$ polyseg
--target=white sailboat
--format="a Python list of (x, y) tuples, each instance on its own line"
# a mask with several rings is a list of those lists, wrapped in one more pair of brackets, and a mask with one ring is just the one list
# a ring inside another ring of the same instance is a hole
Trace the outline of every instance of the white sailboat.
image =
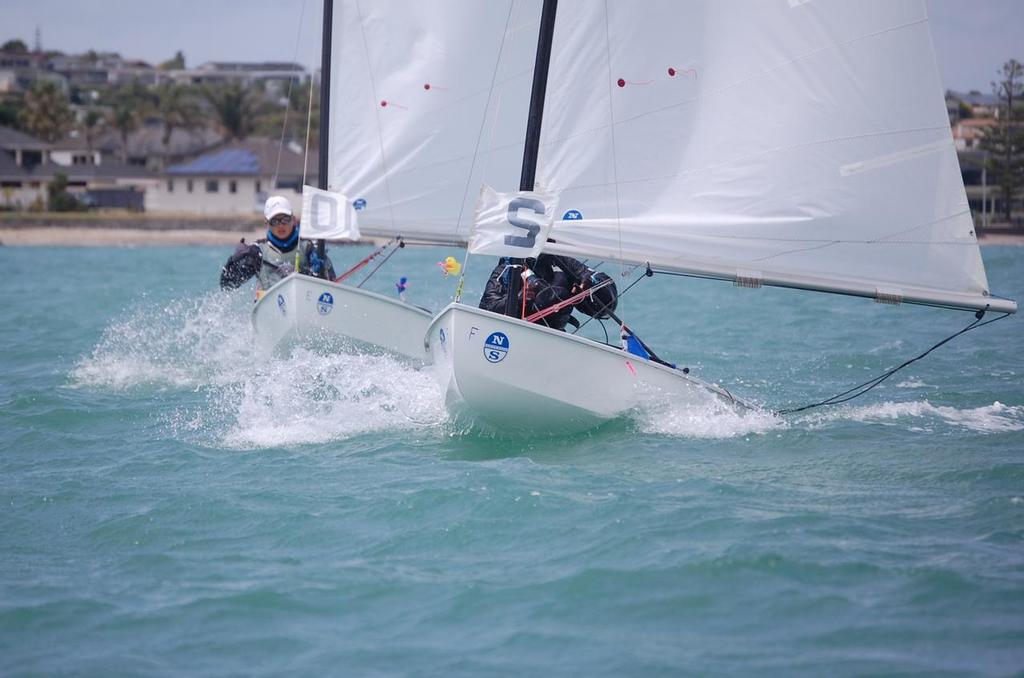
[[(923, 0), (878, 0), (854, 3), (837, 0), (653, 0), (642, 4), (560, 0), (555, 15), (535, 183), (558, 196), (558, 214), (542, 251), (630, 264), (647, 264), (656, 271), (729, 280), (742, 287), (777, 286), (866, 297), (884, 303), (910, 303), (977, 311), (1015, 312), (1016, 303), (990, 293), (949, 128)], [(457, 303), (445, 308), (428, 328), (427, 341), (451, 407), (499, 428), (574, 430), (623, 414), (650, 388), (690, 402), (733, 402), (729, 393), (685, 374), (606, 345)], [(549, 18), (555, 3), (547, 0), (544, 15)]]
[[(322, 80), (320, 189), (324, 204), (333, 203), (332, 210), (310, 209), (312, 199), (305, 195), (302, 231), (303, 238), (401, 238), (403, 242), (465, 245), (471, 224), (477, 188), (484, 181), (501, 184), (516, 179), (520, 162), (539, 12), (539, 1), (491, 3), (457, 0), (430, 3), (402, 2), (373, 3), (325, 0)], [(274, 285), (257, 303), (251, 314), (258, 346), (269, 349), (298, 340), (338, 337), (421, 362), (431, 360), (422, 340), (433, 314), (408, 302), (346, 284), (295, 274)]]

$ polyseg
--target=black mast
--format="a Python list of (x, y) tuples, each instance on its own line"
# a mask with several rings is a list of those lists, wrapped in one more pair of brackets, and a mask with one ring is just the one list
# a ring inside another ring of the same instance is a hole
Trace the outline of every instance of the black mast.
[[(542, 9), (526, 135), (520, 186), (520, 191), (533, 191), (534, 187), (544, 103), (557, 6), (557, 0), (544, 0)], [(509, 316), (518, 317), (516, 303), (521, 283), (521, 277), (509, 270), (509, 282), (505, 313)], [(510, 259), (510, 265), (522, 265), (523, 259)]]
[[(327, 190), (328, 186), (329, 111), (330, 93), (333, 14), (333, 0), (323, 0), (322, 50), (320, 76), (321, 83), (320, 95), (319, 143), (318, 166), (318, 189)], [(322, 261), (325, 256), (325, 241), (321, 238), (317, 243), (317, 253)], [(322, 268), (320, 275), (326, 278), (327, 274), (326, 268)]]

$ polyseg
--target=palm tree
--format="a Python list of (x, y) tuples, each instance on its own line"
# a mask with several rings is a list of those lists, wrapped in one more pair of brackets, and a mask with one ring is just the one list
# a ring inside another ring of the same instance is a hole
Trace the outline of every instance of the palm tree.
[(162, 140), (166, 155), (168, 145), (174, 129), (181, 129), (190, 130), (201, 126), (202, 120), (201, 112), (189, 87), (172, 83), (167, 83), (158, 87), (156, 92), (157, 110), (162, 122), (164, 130)]
[(20, 114), (23, 127), (32, 134), (48, 142), (52, 143), (62, 139), (72, 125), (73, 117), (67, 97), (53, 81), (39, 81), (25, 94), (24, 107)]
[(105, 125), (106, 120), (102, 113), (97, 109), (90, 106), (86, 111), (84, 116), (79, 124), (80, 130), (84, 137), (86, 142), (87, 150), (91, 153), (98, 135)]
[(242, 140), (254, 131), (257, 117), (257, 105), (250, 91), (244, 88), (238, 82), (231, 82), (217, 87), (208, 87), (204, 89), (203, 95), (213, 108), (220, 128), (229, 139)]
[(121, 158), (122, 162), (128, 163), (128, 143), (131, 133), (137, 129), (154, 108), (152, 96), (138, 81), (122, 87), (113, 92), (112, 109), (110, 121), (119, 132), (121, 143)]

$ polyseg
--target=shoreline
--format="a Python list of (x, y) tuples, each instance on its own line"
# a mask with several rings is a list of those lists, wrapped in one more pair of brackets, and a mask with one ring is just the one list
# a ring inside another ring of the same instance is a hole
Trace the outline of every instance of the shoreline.
[[(21, 247), (89, 247), (188, 246), (199, 245), (216, 246), (235, 245), (244, 237), (248, 243), (264, 236), (265, 232), (262, 228), (224, 228), (222, 224), (198, 223), (185, 227), (144, 227), (87, 225), (9, 225), (0, 220), (0, 246)], [(1024, 246), (1024, 234), (986, 234), (978, 239), (979, 246)]]

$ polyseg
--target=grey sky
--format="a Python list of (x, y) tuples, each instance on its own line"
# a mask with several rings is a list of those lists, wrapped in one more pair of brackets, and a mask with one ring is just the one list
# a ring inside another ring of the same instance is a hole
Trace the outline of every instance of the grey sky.
[[(43, 47), (77, 54), (90, 48), (120, 52), (123, 56), (157, 63), (172, 57), (176, 50), (183, 49), (189, 66), (212, 60), (251, 60), (298, 61), (311, 68), (317, 61), (321, 0), (177, 0), (157, 2), (153, 0), (3, 0), (0, 15), (0, 40), (18, 37), (32, 44), (36, 27), (41, 30)], [(1000, 66), (1011, 57), (1024, 62), (1024, 0), (927, 0), (939, 66), (947, 88), (959, 90), (979, 89), (987, 94)]]

